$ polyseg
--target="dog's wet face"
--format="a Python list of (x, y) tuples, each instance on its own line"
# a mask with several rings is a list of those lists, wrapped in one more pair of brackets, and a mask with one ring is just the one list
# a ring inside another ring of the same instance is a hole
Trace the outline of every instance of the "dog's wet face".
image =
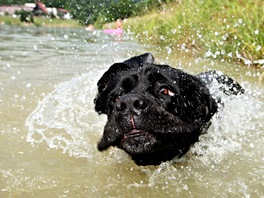
[(188, 151), (189, 147), (198, 140), (199, 136), (217, 109), (216, 104), (205, 85), (199, 79), (180, 70), (175, 69), (166, 65), (160, 65), (154, 64), (154, 59), (151, 54), (144, 54), (121, 63), (117, 63), (111, 66), (98, 82), (98, 94), (95, 100), (95, 107), (96, 111), (107, 115), (108, 120), (105, 126), (103, 136), (98, 144), (98, 148), (101, 152), (111, 146), (116, 146), (127, 152), (138, 165), (158, 164), (183, 154)]

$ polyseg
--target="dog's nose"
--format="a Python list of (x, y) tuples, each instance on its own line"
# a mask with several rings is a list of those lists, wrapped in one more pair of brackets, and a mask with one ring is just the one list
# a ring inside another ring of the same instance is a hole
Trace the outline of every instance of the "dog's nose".
[(116, 110), (119, 111), (123, 111), (127, 109), (132, 110), (142, 110), (146, 108), (147, 107), (147, 103), (146, 99), (142, 96), (133, 94), (128, 95), (122, 96), (116, 104)]

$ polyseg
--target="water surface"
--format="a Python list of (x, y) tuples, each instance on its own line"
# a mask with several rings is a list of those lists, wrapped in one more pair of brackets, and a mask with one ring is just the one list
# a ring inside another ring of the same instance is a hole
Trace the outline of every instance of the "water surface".
[[(0, 156), (0, 197), (264, 197), (264, 135), (263, 131), (264, 109), (263, 83), (258, 83), (258, 79), (262, 71), (234, 64), (221, 63), (213, 61), (162, 53), (155, 47), (145, 46), (126, 36), (120, 37), (114, 37), (97, 32), (89, 32), (78, 29), (64, 29), (0, 26)], [(211, 69), (218, 69), (233, 77), (241, 83), (246, 90), (246, 94), (225, 99), (226, 104), (223, 110), (216, 114), (213, 118), (213, 122), (207, 134), (201, 136), (200, 141), (194, 145), (188, 154), (179, 160), (163, 163), (159, 166), (152, 166), (140, 167), (134, 164), (124, 152), (114, 148), (102, 153), (97, 151), (96, 145), (102, 133), (106, 117), (97, 115), (93, 109), (93, 99), (96, 93), (96, 82), (108, 67), (113, 63), (149, 51), (157, 57), (156, 61), (166, 63), (194, 74)]]

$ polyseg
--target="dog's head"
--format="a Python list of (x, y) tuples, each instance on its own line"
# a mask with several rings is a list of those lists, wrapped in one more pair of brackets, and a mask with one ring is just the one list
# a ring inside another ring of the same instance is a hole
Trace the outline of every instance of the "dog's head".
[(164, 161), (169, 160), (176, 156), (179, 156), (187, 152), (190, 146), (197, 141), (199, 136), (217, 109), (216, 104), (205, 85), (199, 79), (180, 70), (171, 67), (167, 65), (162, 65), (154, 64), (154, 57), (150, 54), (143, 54), (143, 55), (131, 58), (121, 63), (115, 63), (104, 74), (98, 82), (98, 94), (95, 100), (95, 109), (98, 113), (107, 115), (108, 120), (105, 126), (103, 136), (98, 144), (98, 148), (101, 152), (111, 146), (116, 146), (127, 152), (138, 165), (158, 164)]

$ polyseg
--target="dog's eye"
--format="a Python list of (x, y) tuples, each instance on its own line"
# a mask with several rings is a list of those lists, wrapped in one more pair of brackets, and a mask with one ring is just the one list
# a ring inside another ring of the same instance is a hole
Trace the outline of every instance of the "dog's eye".
[(164, 95), (173, 96), (175, 96), (175, 93), (168, 89), (163, 87), (163, 88), (160, 89), (159, 92)]
[(112, 102), (113, 100), (113, 104), (114, 103), (118, 102), (120, 97), (119, 95), (115, 95), (113, 98)]

